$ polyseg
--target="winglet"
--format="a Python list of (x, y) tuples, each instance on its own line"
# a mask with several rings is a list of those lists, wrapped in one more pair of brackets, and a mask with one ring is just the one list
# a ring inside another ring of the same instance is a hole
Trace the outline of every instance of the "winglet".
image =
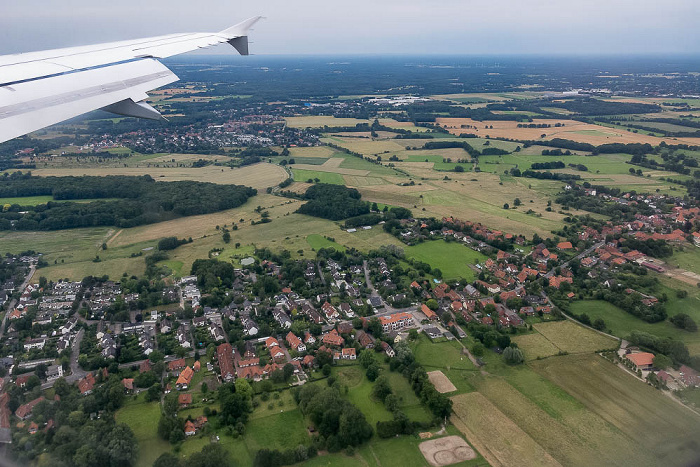
[(231, 37), (232, 39), (237, 37), (246, 36), (249, 29), (263, 17), (261, 16), (256, 16), (250, 18), (235, 25), (220, 32), (222, 35)]

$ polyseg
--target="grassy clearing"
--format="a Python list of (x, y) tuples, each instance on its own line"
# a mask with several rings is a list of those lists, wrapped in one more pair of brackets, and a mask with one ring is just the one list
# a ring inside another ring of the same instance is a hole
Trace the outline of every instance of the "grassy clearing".
[[(530, 363), (536, 371), (562, 388), (577, 399), (589, 410), (604, 420), (636, 443), (636, 448), (649, 465), (687, 465), (697, 459), (698, 445), (693, 440), (700, 425), (700, 417), (694, 414), (653, 388), (639, 381), (613, 364), (595, 355), (572, 355)], [(640, 465), (630, 461), (628, 465)]]
[(344, 251), (345, 249), (343, 246), (320, 235), (316, 234), (311, 234), (306, 237), (307, 242), (311, 248), (317, 251), (323, 248), (333, 248), (339, 251)]
[(599, 350), (617, 347), (620, 344), (615, 340), (597, 333), (568, 320), (563, 321), (538, 323), (533, 325), (534, 329), (537, 331), (555, 346), (563, 351), (570, 353), (591, 353)]
[(407, 257), (419, 260), (430, 264), (432, 268), (437, 268), (441, 270), (446, 280), (461, 278), (471, 281), (474, 280), (474, 272), (469, 266), (485, 260), (485, 256), (461, 244), (452, 242), (450, 243), (440, 240), (421, 243), (418, 245), (407, 247), (405, 251)]

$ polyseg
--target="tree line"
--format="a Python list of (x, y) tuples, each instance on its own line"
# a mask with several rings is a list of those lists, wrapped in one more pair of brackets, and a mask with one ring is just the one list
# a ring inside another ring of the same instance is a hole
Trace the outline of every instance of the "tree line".
[(138, 177), (124, 176), (38, 177), (24, 174), (19, 176), (4, 176), (0, 182), (0, 197), (52, 196), (58, 200), (97, 199), (86, 203), (58, 202), (53, 201), (35, 206), (23, 206), (14, 204), (0, 214), (0, 230), (54, 230), (72, 228), (102, 226), (113, 226), (125, 228), (154, 223), (181, 217), (211, 213), (238, 207), (257, 194), (255, 189), (237, 185), (219, 185), (211, 183), (189, 181), (157, 182), (147, 175)]

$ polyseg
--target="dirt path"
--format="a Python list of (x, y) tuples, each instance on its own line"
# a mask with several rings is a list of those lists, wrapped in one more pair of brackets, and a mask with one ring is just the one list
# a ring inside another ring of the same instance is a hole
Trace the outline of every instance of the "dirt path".
[(115, 234), (106, 242), (108, 246), (112, 246), (111, 245), (116, 238), (123, 232), (123, 229), (121, 229)]

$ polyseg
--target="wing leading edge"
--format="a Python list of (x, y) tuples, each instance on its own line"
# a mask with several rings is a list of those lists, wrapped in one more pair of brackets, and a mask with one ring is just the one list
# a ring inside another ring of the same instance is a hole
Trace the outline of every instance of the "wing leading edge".
[(142, 101), (148, 97), (147, 92), (178, 80), (177, 76), (156, 60), (223, 43), (229, 43), (242, 55), (248, 55), (248, 30), (262, 17), (253, 17), (221, 32), (207, 33), (176, 34), (143, 39), (12, 55), (0, 56), (0, 143), (96, 109), (102, 109), (122, 115), (155, 119), (162, 118), (157, 111)]

